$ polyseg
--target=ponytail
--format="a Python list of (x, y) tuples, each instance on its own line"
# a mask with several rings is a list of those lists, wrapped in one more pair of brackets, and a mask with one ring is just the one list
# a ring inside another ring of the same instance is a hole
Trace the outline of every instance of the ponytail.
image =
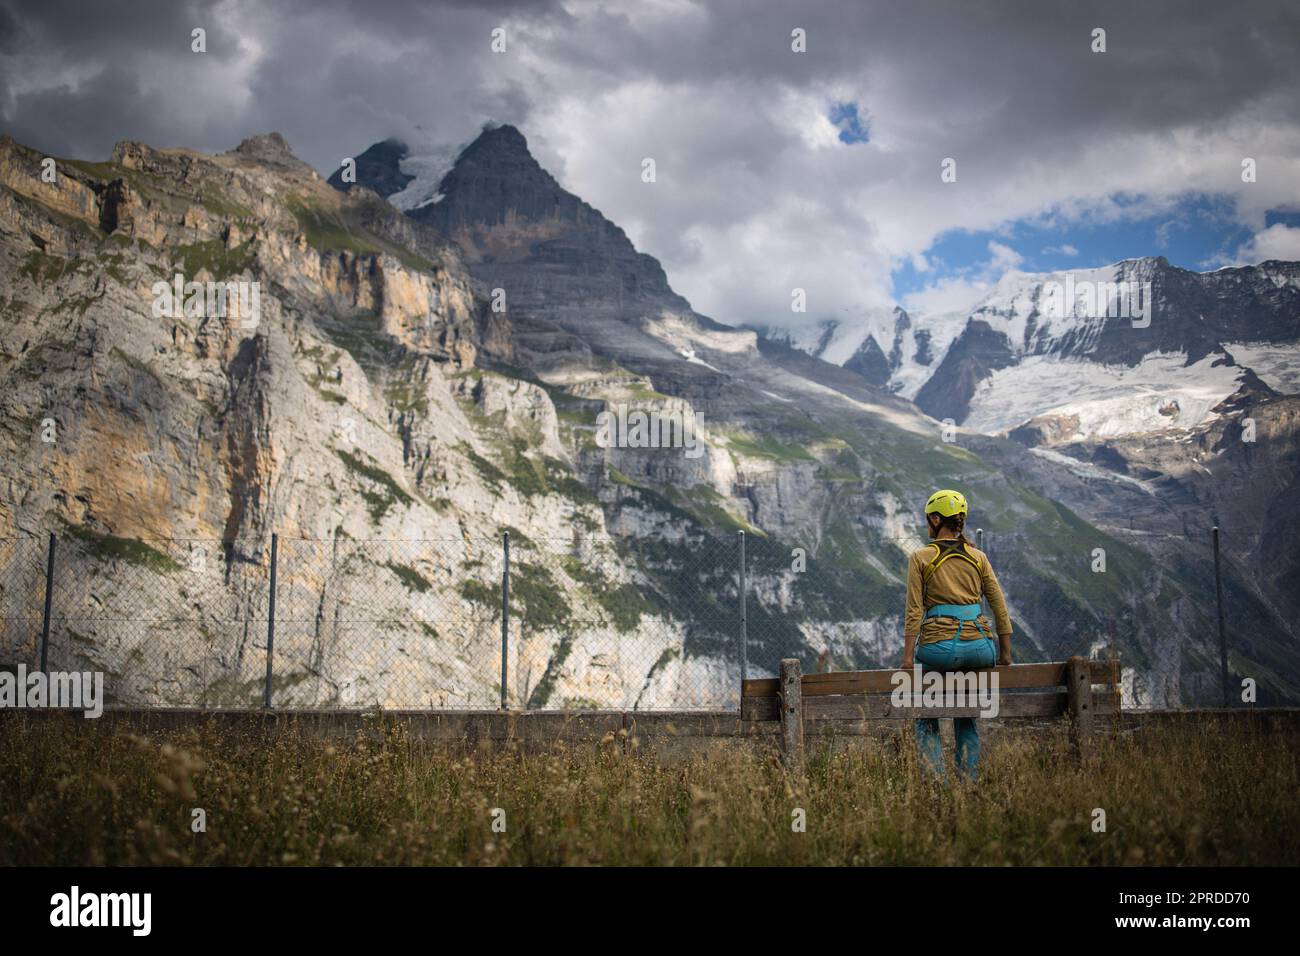
[(964, 538), (964, 527), (966, 516), (963, 512), (950, 516), (946, 516), (940, 515), (940, 522), (938, 527), (938, 531), (942, 531), (946, 529), (951, 530), (958, 538)]

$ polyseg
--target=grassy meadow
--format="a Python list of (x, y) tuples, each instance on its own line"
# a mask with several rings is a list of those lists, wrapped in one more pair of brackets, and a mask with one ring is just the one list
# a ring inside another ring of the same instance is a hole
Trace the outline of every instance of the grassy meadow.
[[(657, 761), (633, 740), (573, 745), (533, 754), (506, 749), (474, 753), (410, 740), (400, 724), (348, 741), (329, 742), (291, 735), (263, 736), (209, 726), (164, 734), (130, 732), (120, 724), (69, 719), (5, 720), (0, 734), (0, 865), (62, 864), (323, 865), (1263, 865), (1300, 863), (1300, 743), (1292, 734), (1250, 735), (1211, 720), (1194, 727), (1151, 729), (1102, 739), (1092, 760), (1080, 767), (1070, 758), (1063, 729), (987, 741), (978, 784), (937, 787), (918, 772), (909, 735), (898, 746), (862, 741), (834, 750), (812, 748), (803, 780), (791, 779), (771, 754), (726, 746)], [(203, 809), (207, 832), (193, 833), (194, 808)], [(1105, 832), (1094, 832), (1094, 808), (1105, 810)], [(795, 808), (804, 810), (805, 832), (794, 832)]]

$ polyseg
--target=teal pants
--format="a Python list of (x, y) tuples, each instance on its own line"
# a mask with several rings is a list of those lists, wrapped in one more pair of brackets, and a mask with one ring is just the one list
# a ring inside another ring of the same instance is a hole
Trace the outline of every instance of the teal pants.
[[(995, 666), (997, 657), (993, 639), (961, 640), (955, 637), (949, 640), (919, 645), (915, 653), (915, 658), (923, 673), (930, 670), (941, 672), (971, 670)], [(972, 781), (976, 778), (980, 752), (980, 743), (976, 717), (954, 718), (957, 771)], [(945, 779), (938, 718), (922, 718), (915, 721), (918, 749), (927, 770), (941, 779)]]

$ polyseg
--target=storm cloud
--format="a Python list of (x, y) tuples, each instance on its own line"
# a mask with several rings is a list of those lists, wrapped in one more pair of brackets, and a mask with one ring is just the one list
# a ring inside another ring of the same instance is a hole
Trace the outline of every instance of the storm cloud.
[[(396, 135), (427, 152), (463, 145), (486, 121), (514, 123), (560, 182), (624, 227), (639, 247), (661, 259), (675, 287), (701, 311), (729, 322), (790, 320), (791, 288), (808, 290), (808, 320), (892, 302), (891, 272), (903, 262), (935, 277), (928, 304), (937, 308), (971, 294), (1016, 260), (993, 247), (984, 270), (956, 275), (926, 253), (937, 236), (954, 229), (993, 230), (1024, 219), (1065, 225), (1172, 211), (1189, 194), (1227, 195), (1237, 218), (1257, 237), (1240, 254), (1300, 256), (1300, 230), (1266, 225), (1265, 211), (1300, 208), (1300, 6), (1284, 3), (1080, 3), (1052, 10), (1031, 2), (775, 3), (754, 0), (530, 3), (326, 2), (215, 0), (24, 4), (0, 1), (0, 113), (5, 132), (52, 155), (103, 159), (119, 138), (222, 152), (251, 134), (279, 129), (300, 156), (326, 174), (376, 140)], [(191, 30), (206, 29), (207, 53), (191, 52)], [(955, 158), (957, 182), (940, 182), (940, 163)], [(1240, 163), (1256, 160), (1257, 182), (1242, 183)], [(641, 181), (645, 158), (655, 159), (656, 182)], [(492, 52), (492, 32), (504, 29), (506, 52)], [(1096, 28), (1105, 29), (1106, 52), (1092, 52)], [(791, 50), (796, 28), (806, 34), (806, 53)], [(833, 118), (852, 116), (852, 137)]]

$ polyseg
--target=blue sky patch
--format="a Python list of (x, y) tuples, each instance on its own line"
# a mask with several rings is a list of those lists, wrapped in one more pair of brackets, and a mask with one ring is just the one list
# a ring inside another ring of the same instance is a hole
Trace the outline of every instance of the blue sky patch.
[(1300, 228), (1300, 211), (1270, 210), (1266, 212), (1265, 225), (1265, 229), (1277, 224), (1282, 224), (1290, 228)]
[[(1254, 231), (1237, 220), (1232, 197), (1191, 194), (1163, 213), (1105, 222), (1081, 220), (1020, 219), (996, 230), (974, 231), (957, 230), (941, 234), (924, 253), (931, 269), (919, 272), (909, 260), (893, 271), (891, 278), (897, 301), (948, 277), (976, 277), (986, 270), (991, 258), (989, 242), (997, 242), (1014, 250), (1024, 259), (1017, 268), (1026, 272), (1095, 268), (1128, 258), (1163, 255), (1173, 265), (1199, 272), (1217, 268), (1233, 257), (1237, 249), (1252, 238)], [(1265, 226), (1280, 222), (1291, 226), (1300, 225), (1300, 212), (1269, 210)], [(1140, 205), (1140, 197), (1118, 196), (1111, 199), (1119, 207)]]
[(829, 120), (839, 130), (838, 139), (845, 144), (869, 143), (869, 123), (860, 116), (858, 103), (852, 102), (836, 102), (831, 104), (828, 116)]

